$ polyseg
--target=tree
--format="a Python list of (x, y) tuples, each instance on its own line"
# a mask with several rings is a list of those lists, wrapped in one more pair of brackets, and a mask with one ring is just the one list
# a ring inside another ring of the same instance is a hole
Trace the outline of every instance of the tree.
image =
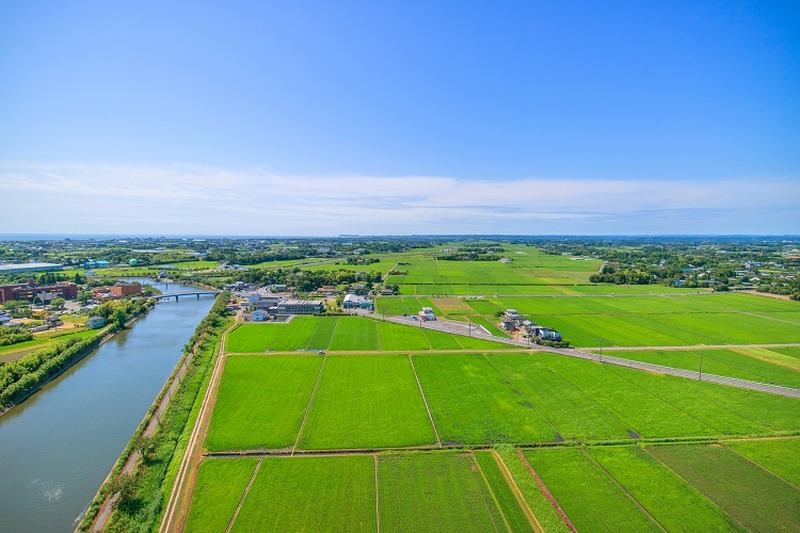
[(112, 493), (118, 493), (119, 495), (117, 506), (124, 509), (132, 507), (135, 502), (136, 488), (136, 481), (131, 474), (120, 473), (113, 481), (110, 485)]
[(60, 297), (53, 299), (50, 304), (51, 308), (54, 309), (61, 309), (63, 308), (65, 303), (65, 299), (61, 297)]
[(81, 304), (85, 305), (88, 301), (92, 299), (93, 295), (94, 294), (90, 291), (82, 291), (78, 293), (77, 299)]
[(14, 318), (27, 318), (31, 316), (30, 306), (28, 302), (24, 301), (16, 300), (10, 300), (4, 303), (4, 307), (11, 315)]
[(123, 329), (125, 325), (126, 319), (126, 313), (121, 309), (116, 309), (112, 315), (112, 321), (119, 329)]

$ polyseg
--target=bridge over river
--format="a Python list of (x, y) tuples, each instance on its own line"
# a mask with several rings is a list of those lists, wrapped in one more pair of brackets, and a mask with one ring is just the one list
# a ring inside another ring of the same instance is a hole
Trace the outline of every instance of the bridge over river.
[(184, 291), (158, 294), (153, 297), (157, 300), (168, 300), (174, 297), (177, 302), (180, 297), (191, 296), (195, 295), (198, 300), (202, 296), (207, 295), (216, 296), (221, 291), (211, 290), (188, 290)]

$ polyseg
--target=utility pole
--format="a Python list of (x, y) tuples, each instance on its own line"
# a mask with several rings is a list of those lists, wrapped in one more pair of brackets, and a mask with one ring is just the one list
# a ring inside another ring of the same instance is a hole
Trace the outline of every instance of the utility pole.
[(702, 381), (702, 369), (703, 353), (701, 349), (700, 354), (699, 375), (699, 381)]

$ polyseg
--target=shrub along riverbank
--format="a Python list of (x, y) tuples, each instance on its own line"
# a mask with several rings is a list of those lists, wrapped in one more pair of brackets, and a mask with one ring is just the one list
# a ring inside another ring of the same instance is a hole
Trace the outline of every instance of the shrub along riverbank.
[(136, 301), (126, 300), (106, 303), (103, 312), (108, 312), (111, 321), (108, 326), (98, 331), (96, 335), (83, 339), (73, 338), (33, 352), (18, 360), (0, 366), (0, 414), (24, 400), (44, 385), (97, 348), (104, 340), (124, 327), (125, 323), (147, 312), (153, 305), (153, 300), (144, 300)]
[[(208, 315), (198, 326), (174, 372), (129, 442), (106, 481), (100, 488), (80, 524), (79, 530), (84, 531), (90, 529), (104, 501), (114, 493), (119, 493), (120, 497), (104, 529), (111, 531), (151, 531), (156, 529), (176, 477), (178, 468), (193, 426), (219, 350), (222, 334), (230, 325), (232, 320), (225, 309), (230, 293), (222, 292), (218, 296)], [(153, 435), (145, 438), (144, 432), (159, 403), (176, 377), (177, 370), (193, 352), (192, 358), (180, 383), (162, 416)], [(122, 469), (133, 451), (141, 452), (142, 458), (131, 474), (125, 474)]]

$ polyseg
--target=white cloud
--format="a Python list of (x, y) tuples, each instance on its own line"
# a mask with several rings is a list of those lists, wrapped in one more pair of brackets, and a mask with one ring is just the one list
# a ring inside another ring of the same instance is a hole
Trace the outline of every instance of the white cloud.
[(0, 233), (72, 233), (334, 235), (341, 233), (380, 234), (443, 233), (559, 234), (726, 233), (800, 233), (800, 218), (795, 207), (800, 194), (800, 181), (796, 178), (752, 180), (739, 179), (704, 181), (528, 178), (517, 180), (470, 180), (451, 177), (307, 176), (282, 176), (256, 170), (238, 171), (190, 165), (134, 166), (0, 162), (0, 194), (4, 207)]

